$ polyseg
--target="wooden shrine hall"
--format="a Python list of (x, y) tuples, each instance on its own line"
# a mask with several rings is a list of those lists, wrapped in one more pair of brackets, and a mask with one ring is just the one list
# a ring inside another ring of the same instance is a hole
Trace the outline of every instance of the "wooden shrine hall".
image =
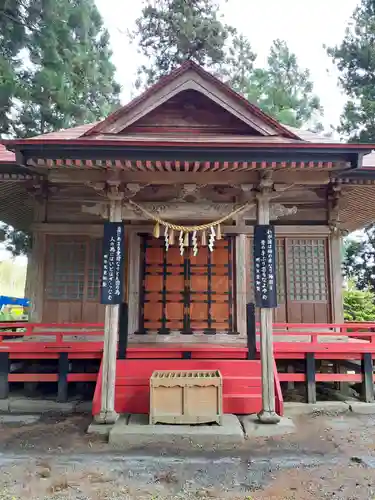
[[(66, 396), (67, 384), (87, 380), (96, 383), (93, 412), (99, 422), (115, 422), (118, 413), (148, 413), (149, 381), (154, 369), (220, 369), (224, 380), (224, 411), (228, 413), (256, 413), (265, 421), (276, 421), (283, 408), (280, 382), (291, 380), (308, 383), (308, 399), (313, 401), (316, 381), (324, 380), (344, 381), (344, 373), (326, 374), (317, 370), (318, 359), (361, 359), (363, 370), (351, 376), (365, 385), (365, 400), (373, 400), (372, 365), (374, 346), (371, 325), (345, 325), (343, 320), (341, 261), (341, 236), (363, 227), (375, 220), (375, 161), (371, 145), (335, 142), (311, 133), (283, 126), (194, 63), (189, 61), (103, 121), (27, 139), (6, 141), (0, 152), (0, 218), (17, 229), (32, 233), (26, 292), (32, 304), (30, 322), (15, 339), (6, 332), (0, 331), (0, 397), (7, 397), (10, 383), (31, 380), (30, 374), (13, 372), (9, 369), (14, 359), (56, 359), (56, 373), (32, 375), (33, 379), (58, 383), (59, 398)], [(270, 227), (274, 233), (274, 264), (275, 308), (254, 308), (254, 298), (261, 290), (261, 276), (257, 276), (253, 242), (255, 226)], [(123, 258), (114, 276), (110, 257), (103, 255), (104, 227), (117, 227), (113, 240), (113, 258)], [(306, 373), (281, 373), (276, 367), (275, 359), (306, 359)], [(81, 373), (71, 368), (74, 361), (91, 357), (100, 363), (99, 373)]]

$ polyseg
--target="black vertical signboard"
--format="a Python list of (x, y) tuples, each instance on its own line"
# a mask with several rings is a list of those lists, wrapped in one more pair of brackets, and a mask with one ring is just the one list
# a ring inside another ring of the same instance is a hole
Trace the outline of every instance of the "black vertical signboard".
[(255, 306), (262, 308), (277, 308), (276, 270), (275, 257), (276, 256), (275, 247), (275, 240), (274, 227), (270, 225), (256, 225), (254, 229), (254, 279), (255, 301)]
[(123, 300), (123, 285), (124, 263), (124, 225), (120, 222), (105, 222), (104, 227), (103, 252), (102, 279), (101, 290), (101, 303), (113, 305), (121, 304)]

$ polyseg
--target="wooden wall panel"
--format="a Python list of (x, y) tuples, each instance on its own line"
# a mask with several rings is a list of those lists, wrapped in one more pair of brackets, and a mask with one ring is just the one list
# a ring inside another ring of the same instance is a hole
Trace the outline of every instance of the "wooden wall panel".
[(286, 238), (286, 261), (287, 278), (286, 282), (287, 290), (287, 308), (288, 312), (287, 321), (301, 323), (326, 323), (331, 321), (329, 270), (328, 245), (327, 238), (315, 238), (304, 237), (300, 238)]
[(101, 239), (73, 235), (67, 236), (47, 235), (46, 244), (43, 310), (42, 321), (63, 323), (78, 322), (104, 322), (104, 307), (100, 302), (101, 256)]
[[(274, 312), (274, 322), (307, 323), (331, 322), (330, 304), (329, 261), (328, 256), (327, 237), (306, 236), (302, 238), (290, 237), (276, 238), (277, 246), (276, 260), (277, 274), (278, 306)], [(249, 258), (246, 271), (249, 285), (248, 290), (248, 302), (254, 302), (253, 283), (253, 239), (249, 238)]]
[(259, 135), (259, 133), (250, 128), (250, 127), (207, 97), (193, 90), (186, 90), (173, 97), (166, 102), (144, 116), (127, 128), (127, 133), (153, 133), (170, 132), (177, 133), (180, 131), (185, 134), (190, 133), (225, 134), (244, 134)]

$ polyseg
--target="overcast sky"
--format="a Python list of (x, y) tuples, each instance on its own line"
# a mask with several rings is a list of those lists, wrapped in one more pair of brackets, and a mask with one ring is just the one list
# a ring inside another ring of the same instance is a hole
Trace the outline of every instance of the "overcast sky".
[[(310, 69), (315, 86), (316, 93), (320, 96), (325, 112), (324, 122), (327, 128), (331, 125), (337, 125), (345, 99), (337, 86), (337, 74), (322, 45), (334, 45), (342, 40), (347, 23), (359, 0), (230, 0), (222, 7), (226, 22), (234, 26), (249, 38), (255, 51), (258, 55), (258, 63), (264, 63), (272, 41), (277, 38), (284, 39), (292, 51), (296, 53), (301, 66)], [(111, 35), (111, 41), (114, 54), (113, 61), (117, 68), (119, 82), (123, 88), (122, 100), (125, 104), (130, 98), (135, 72), (139, 62), (136, 47), (130, 45), (126, 35), (127, 30), (132, 29), (135, 20), (141, 10), (143, 0), (95, 0), (98, 6)]]

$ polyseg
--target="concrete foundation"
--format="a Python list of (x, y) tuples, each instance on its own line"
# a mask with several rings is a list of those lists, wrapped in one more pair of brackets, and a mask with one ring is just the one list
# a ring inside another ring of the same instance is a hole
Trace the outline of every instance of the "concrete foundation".
[(334, 401), (322, 401), (315, 404), (301, 403), (297, 403), (292, 402), (284, 403), (284, 415), (290, 417), (302, 415), (306, 415), (316, 413), (336, 413), (334, 414), (350, 412), (350, 408), (348, 402)]
[(7, 399), (1, 399), (0, 402), (0, 412), (5, 412), (3, 413), (9, 412), (9, 400)]
[(128, 421), (122, 417), (115, 424), (109, 434), (109, 443), (114, 447), (120, 449), (140, 449), (146, 447), (167, 450), (206, 449), (207, 451), (232, 449), (244, 442), (244, 436), (242, 428), (238, 418), (234, 415), (224, 415), (223, 420), (223, 425), (149, 425), (149, 419), (148, 415), (131, 415)]
[(24, 398), (10, 398), (9, 401), (9, 411), (12, 413), (45, 413), (49, 412), (68, 413), (73, 413), (76, 404), (75, 402), (59, 403), (52, 400)]
[(91, 413), (92, 405), (92, 401), (80, 401), (80, 400), (61, 403), (54, 400), (42, 399), (36, 399), (24, 397), (12, 397), (7, 399), (0, 399), (0, 413), (9, 413), (40, 414), (49, 412), (60, 413)]
[(352, 412), (358, 414), (366, 414), (364, 415), (371, 414), (375, 414), (375, 403), (369, 403), (358, 401), (354, 402), (350, 401), (348, 403)]
[(112, 424), (98, 424), (94, 422), (89, 425), (87, 432), (89, 434), (100, 436), (108, 437), (114, 425)]
[(261, 423), (256, 415), (249, 415), (240, 417), (245, 433), (246, 440), (247, 439), (262, 437), (270, 437), (288, 434), (295, 432), (295, 426), (293, 422), (290, 418), (285, 417), (281, 417), (279, 422), (276, 424), (267, 424)]
[(0, 415), (0, 424), (15, 424), (30, 425), (35, 423), (39, 421), (41, 417), (41, 415), (29, 415), (25, 414), (21, 415), (11, 414), (2, 414), (4, 415)]

